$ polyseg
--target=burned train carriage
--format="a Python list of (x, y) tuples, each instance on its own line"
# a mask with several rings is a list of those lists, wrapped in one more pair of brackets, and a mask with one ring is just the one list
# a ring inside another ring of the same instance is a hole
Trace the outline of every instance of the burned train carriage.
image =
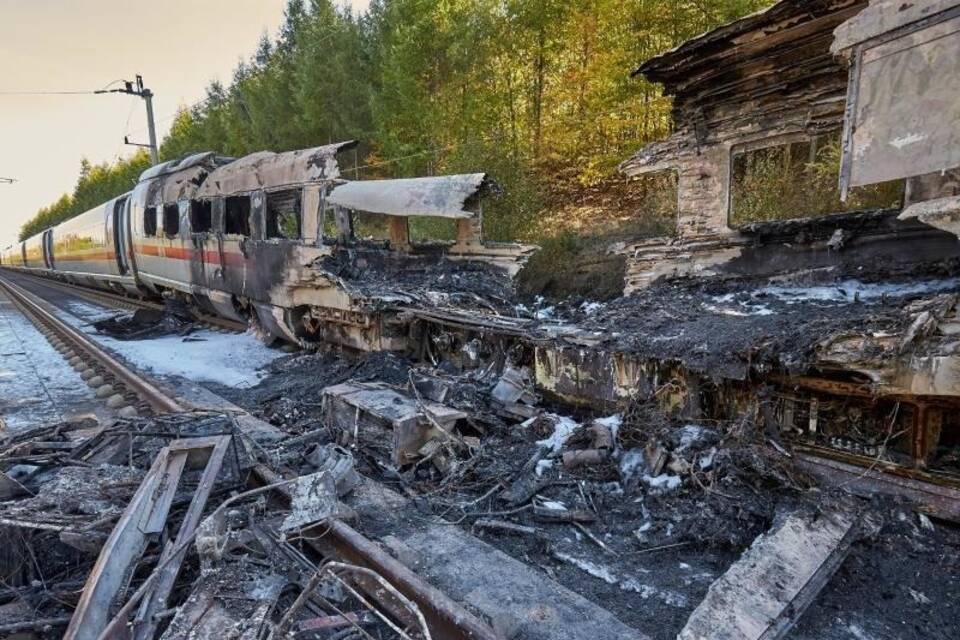
[[(229, 319), (256, 322), (265, 337), (284, 339), (301, 344), (323, 341), (361, 350), (404, 349), (405, 330), (390, 319), (416, 300), (414, 295), (399, 288), (372, 292), (352, 285), (326, 266), (356, 259), (368, 244), (354, 237), (354, 214), (361, 213), (380, 218), (390, 238), (377, 245), (377, 255), (390, 255), (395, 263), (421, 269), (425, 263), (475, 261), (506, 274), (514, 274), (531, 248), (514, 245), (484, 243), (481, 238), (481, 200), (490, 185), (484, 174), (354, 182), (342, 181), (337, 156), (356, 145), (349, 142), (283, 153), (261, 152), (235, 160), (207, 152), (160, 164), (144, 172), (133, 191), (20, 243), (2, 253), (3, 265), (84, 285), (140, 295), (181, 297)], [(411, 242), (408, 221), (413, 216), (446, 219), (455, 225), (455, 241), (425, 245)]]

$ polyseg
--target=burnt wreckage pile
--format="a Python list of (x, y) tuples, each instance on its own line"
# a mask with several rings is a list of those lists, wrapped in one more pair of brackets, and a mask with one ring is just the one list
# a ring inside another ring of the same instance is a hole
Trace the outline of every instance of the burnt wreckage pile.
[[(0, 519), (6, 538), (3, 554), (0, 629), (4, 637), (136, 638), (271, 637), (376, 637), (429, 638), (430, 631), (421, 608), (392, 584), (378, 571), (348, 561), (366, 542), (345, 521), (357, 518), (339, 499), (361, 482), (350, 453), (333, 447), (310, 457), (315, 468), (285, 480), (262, 461), (281, 458), (284, 434), (266, 425), (217, 414), (184, 414), (116, 423), (108, 427), (79, 423), (43, 427), (9, 439), (3, 453), (3, 498)], [(463, 630), (483, 626), (454, 605), (448, 613)], [(432, 605), (441, 608), (448, 603), (437, 595)], [(367, 564), (376, 564), (376, 554), (364, 556)]]
[[(8, 437), (0, 451), (0, 524), (5, 536), (0, 597), (0, 630), (15, 637), (139, 638), (572, 638), (715, 637), (710, 630), (750, 628), (746, 637), (822, 637), (846, 629), (896, 624), (899, 637), (949, 637), (957, 614), (958, 533), (894, 500), (859, 501), (840, 489), (818, 488), (785, 441), (762, 427), (760, 411), (746, 412), (738, 422), (693, 421), (664, 413), (654, 397), (638, 397), (617, 413), (570, 412), (540, 396), (529, 368), (513, 362), (460, 372), (381, 352), (356, 359), (314, 352), (279, 359), (264, 382), (231, 398), (263, 416), (198, 412), (117, 421), (105, 426), (91, 422), (49, 425)], [(875, 589), (888, 580), (882, 599)]]
[[(113, 638), (638, 638), (954, 638), (960, 613), (960, 445), (958, 355), (960, 145), (936, 133), (960, 120), (956, 66), (960, 57), (960, 1), (782, 0), (769, 9), (706, 34), (644, 64), (639, 70), (674, 96), (676, 132), (622, 164), (624, 174), (676, 170), (680, 211), (677, 235), (614, 246), (628, 261), (625, 297), (612, 301), (519, 302), (504, 271), (515, 272), (529, 248), (484, 246), (478, 240), (479, 216), (461, 218), (458, 242), (471, 256), (394, 250), (410, 244), (406, 224), (390, 223), (391, 241), (314, 252), (308, 270), (324, 295), (299, 322), (314, 341), (352, 349), (306, 351), (277, 360), (256, 388), (215, 390), (252, 415), (200, 413), (120, 421), (110, 425), (65, 424), (8, 436), (0, 453), (0, 526), (10, 543), (1, 551), (0, 632), (28, 637)], [(738, 155), (780, 144), (811, 143), (842, 129), (844, 191), (886, 180), (905, 180), (903, 207), (733, 226), (732, 191)], [(337, 207), (377, 211), (378, 187), (375, 182), (340, 185)], [(905, 71), (929, 90), (885, 95)], [(402, 217), (396, 206), (412, 185), (393, 183), (389, 216)], [(321, 310), (346, 309), (334, 331)], [(338, 232), (352, 237), (352, 221), (339, 212)], [(351, 305), (335, 306), (342, 291)]]

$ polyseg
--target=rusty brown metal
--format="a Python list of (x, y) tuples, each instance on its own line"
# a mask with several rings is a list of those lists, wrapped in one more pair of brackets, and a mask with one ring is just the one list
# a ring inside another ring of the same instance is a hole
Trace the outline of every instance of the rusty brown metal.
[(585, 430), (591, 441), (590, 448), (582, 450), (568, 451), (563, 454), (562, 461), (565, 468), (573, 469), (583, 466), (594, 466), (602, 464), (608, 461), (614, 448), (614, 439), (611, 430), (602, 424), (594, 424)]
[[(407, 567), (385, 552), (374, 543), (345, 523), (336, 520), (323, 524), (316, 532), (318, 536), (305, 536), (304, 540), (322, 554), (327, 555), (333, 554), (347, 562), (373, 570), (385, 579), (401, 593), (417, 604), (426, 619), (433, 637), (454, 640), (504, 640), (495, 631), (448, 596), (426, 582)], [(265, 485), (276, 484), (284, 480), (271, 469), (261, 464), (254, 467), (254, 472)], [(280, 486), (276, 491), (289, 499), (290, 494), (288, 486)]]
[(902, 496), (917, 506), (918, 510), (955, 522), (960, 522), (960, 483), (947, 481), (944, 477), (890, 463), (874, 462), (873, 466), (865, 467), (870, 462), (863, 458), (824, 448), (796, 447), (796, 460), (800, 467), (828, 484), (839, 486), (859, 495), (871, 496), (883, 493)]
[(593, 449), (586, 449), (584, 450), (571, 451), (563, 453), (562, 460), (563, 466), (569, 470), (584, 466), (595, 466), (603, 463), (609, 460), (610, 454), (609, 450)]

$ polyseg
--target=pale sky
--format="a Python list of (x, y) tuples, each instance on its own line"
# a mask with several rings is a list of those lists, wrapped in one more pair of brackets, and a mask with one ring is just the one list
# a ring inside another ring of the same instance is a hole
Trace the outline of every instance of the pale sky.
[[(179, 106), (200, 101), (211, 78), (228, 82), (239, 59), (251, 57), (264, 30), (274, 38), (283, 20), (284, 0), (0, 0), (0, 177), (17, 178), (16, 184), (0, 184), (0, 249), (15, 241), (21, 224), (39, 209), (73, 188), (83, 156), (96, 163), (131, 154), (135, 149), (122, 144), (125, 133), (135, 142), (147, 142), (145, 109), (141, 99), (117, 94), (94, 96), (10, 96), (2, 92), (96, 90), (119, 78), (132, 80), (138, 72), (155, 94), (154, 107), (161, 140)], [(350, 0), (356, 11), (365, 9), (370, 0)]]

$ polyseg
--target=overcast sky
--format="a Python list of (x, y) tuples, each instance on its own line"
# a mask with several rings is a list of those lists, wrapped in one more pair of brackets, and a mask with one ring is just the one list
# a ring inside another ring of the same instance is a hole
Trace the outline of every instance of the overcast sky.
[[(228, 81), (239, 59), (251, 56), (263, 31), (274, 37), (282, 21), (284, 0), (0, 0), (0, 177), (17, 178), (15, 185), (0, 184), (0, 249), (15, 241), (20, 225), (42, 207), (73, 188), (83, 156), (96, 163), (130, 154), (133, 149), (122, 144), (125, 133), (138, 143), (147, 141), (145, 110), (141, 99), (123, 95), (81, 96), (9, 96), (2, 92), (96, 90), (115, 80), (141, 74), (156, 95), (154, 108), (161, 140), (179, 106), (198, 102), (211, 78)], [(370, 0), (350, 0), (356, 10), (364, 10)]]

